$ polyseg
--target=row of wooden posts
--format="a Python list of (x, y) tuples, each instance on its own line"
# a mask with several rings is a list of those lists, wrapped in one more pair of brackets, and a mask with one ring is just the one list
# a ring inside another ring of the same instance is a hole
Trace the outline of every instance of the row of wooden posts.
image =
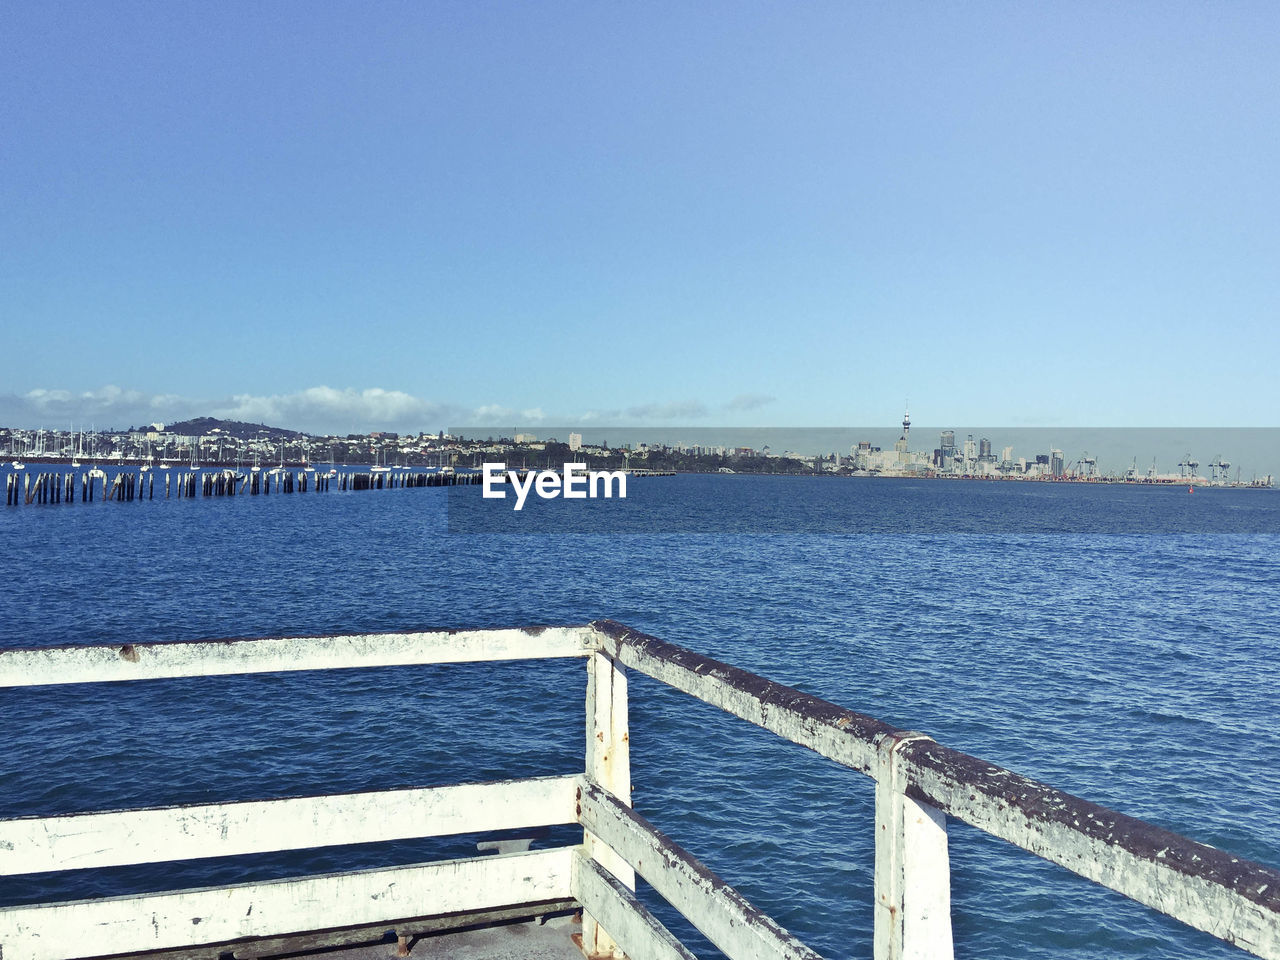
[[(401, 472), (340, 472), (334, 477), (312, 471), (258, 471), (243, 473), (227, 470), (164, 472), (161, 492), (164, 498), (178, 498), (318, 492), (356, 490), (408, 488), (480, 484), (481, 474)], [(78, 475), (74, 472), (10, 472), (6, 479), (6, 505), (75, 503), (78, 483), (80, 502), (107, 501), (121, 502), (156, 498), (156, 471), (119, 471), (111, 481), (103, 469), (91, 469)]]

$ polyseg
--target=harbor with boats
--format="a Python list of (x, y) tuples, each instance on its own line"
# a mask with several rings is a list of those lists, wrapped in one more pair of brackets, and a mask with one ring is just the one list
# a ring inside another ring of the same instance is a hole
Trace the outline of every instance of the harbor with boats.
[[(668, 475), (678, 473), (754, 474), (866, 478), (890, 478), (1272, 489), (1275, 452), (1280, 449), (1280, 432), (1274, 430), (1128, 431), (1089, 430), (977, 431), (960, 440), (955, 430), (941, 430), (936, 448), (914, 449), (910, 414), (906, 414), (897, 441), (882, 440), (874, 430), (721, 430), (704, 428), (676, 431), (635, 430), (582, 433), (581, 428), (553, 429), (539, 435), (515, 430), (477, 429), (404, 435), (381, 431), (341, 436), (314, 436), (277, 427), (208, 418), (123, 431), (47, 431), (0, 427), (0, 448), (10, 469), (21, 470), (29, 464), (77, 468), (83, 464), (133, 470), (214, 468), (242, 473), (273, 470), (354, 469), (380, 476), (413, 469), (440, 473), (478, 471), (488, 462), (503, 462), (520, 471), (562, 469), (565, 463), (582, 462), (591, 470), (625, 471), (630, 475)], [(1203, 458), (1190, 450), (1211, 443), (1215, 453)], [(1063, 452), (1068, 442), (1088, 448), (1074, 455)], [(1146, 450), (1147, 466), (1141, 467), (1136, 449)], [(1009, 441), (999, 447), (987, 434)]]

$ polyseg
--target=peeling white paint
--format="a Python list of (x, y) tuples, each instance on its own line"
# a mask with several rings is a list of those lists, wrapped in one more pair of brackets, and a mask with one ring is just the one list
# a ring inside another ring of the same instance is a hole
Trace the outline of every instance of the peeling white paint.
[(335, 926), (380, 923), (429, 914), (483, 909), (570, 896), (573, 849), (560, 848), (542, 851), (171, 893), (0, 909), (0, 936), (4, 960), (61, 960), (225, 942), (233, 939), (320, 930)]
[(874, 955), (878, 960), (950, 960), (953, 954), (950, 902), (949, 853), (945, 814), (904, 795), (908, 780), (900, 749), (908, 743), (930, 740), (923, 734), (905, 733), (881, 738), (877, 744), (875, 808)]
[(736, 891), (678, 848), (614, 797), (592, 784), (585, 783), (581, 802), (583, 824), (638, 869), (650, 885), (691, 922), (732, 960), (751, 960), (755, 958), (777, 958), (781, 960), (822, 960), (818, 955), (780, 927), (775, 921), (755, 909)]
[(211, 857), (575, 823), (574, 800), (577, 777), (550, 777), (525, 780), (248, 802), (134, 810), (0, 821), (0, 876)]
[(589, 631), (580, 627), (552, 627), (527, 630), (518, 629), (366, 634), (324, 637), (275, 637), (241, 640), (184, 642), (111, 646), (58, 647), (0, 651), (0, 687), (7, 687), (236, 674), (584, 656), (591, 651), (582, 644)]

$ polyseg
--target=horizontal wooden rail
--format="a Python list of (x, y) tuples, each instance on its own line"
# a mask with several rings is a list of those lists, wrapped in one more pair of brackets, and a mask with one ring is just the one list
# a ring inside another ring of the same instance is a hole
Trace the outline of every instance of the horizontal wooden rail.
[(844, 765), (873, 776), (877, 736), (898, 732), (890, 725), (724, 663), (607, 620), (593, 622), (602, 650), (623, 664)]
[(177, 948), (327, 929), (339, 925), (387, 923), (417, 917), (569, 898), (575, 848), (565, 848), (178, 892), (87, 901), (0, 908), (0, 937), (4, 960), (62, 960)]
[(649, 960), (696, 960), (695, 956), (666, 929), (636, 897), (634, 893), (591, 857), (576, 855), (571, 887), (573, 895), (585, 911), (594, 917), (608, 931), (627, 957)]
[(899, 752), (908, 782), (907, 795), (1187, 924), (1270, 960), (1280, 960), (1280, 871), (1228, 853), (1082, 799), (926, 739), (904, 744)]
[(192, 859), (576, 823), (574, 807), (578, 778), (573, 776), (220, 804), (140, 809), (0, 821), (0, 876), (61, 870)]
[(315, 637), (285, 637), (134, 644), (119, 646), (62, 646), (0, 650), (0, 687), (8, 687), (237, 674), (587, 656), (596, 646), (592, 632), (582, 627), (541, 627), (537, 628), (376, 633)]
[(617, 853), (659, 893), (716, 945), (731, 960), (766, 960), (822, 960), (818, 955), (755, 907), (711, 871), (614, 796), (584, 779), (579, 794), (580, 818), (583, 826)]
[(1280, 870), (1249, 861), (1116, 812), (882, 722), (631, 629), (610, 620), (593, 622), (603, 650), (621, 663), (842, 764), (874, 777), (877, 743), (905, 739), (898, 751), (906, 783), (906, 795), (1181, 921), (1270, 960), (1280, 960)]

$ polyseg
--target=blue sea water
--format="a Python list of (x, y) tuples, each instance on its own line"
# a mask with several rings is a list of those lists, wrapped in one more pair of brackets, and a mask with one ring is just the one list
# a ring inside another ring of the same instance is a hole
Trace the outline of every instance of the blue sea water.
[[(591, 525), (565, 501), (534, 504), (529, 528), (563, 533), (459, 532), (511, 528), (509, 514), (474, 516), (477, 487), (7, 508), (0, 515), (6, 567), (0, 609), (4, 646), (126, 642), (476, 625), (579, 623), (606, 616), (855, 709), (1250, 859), (1280, 866), (1280, 497), (1271, 492), (918, 481), (686, 476), (635, 480), (623, 513), (596, 501)], [(1, 690), (0, 817), (253, 798), (573, 772), (582, 766), (583, 670), (579, 662), (413, 668)], [(866, 956), (871, 948), (872, 781), (649, 680), (632, 678), (632, 758), (636, 808), (826, 957)], [(961, 824), (951, 825), (953, 922), (959, 957), (1227, 957), (1236, 951)], [(469, 854), (474, 837), (8, 879), (0, 887), (0, 903), (17, 903), (214, 883)]]

